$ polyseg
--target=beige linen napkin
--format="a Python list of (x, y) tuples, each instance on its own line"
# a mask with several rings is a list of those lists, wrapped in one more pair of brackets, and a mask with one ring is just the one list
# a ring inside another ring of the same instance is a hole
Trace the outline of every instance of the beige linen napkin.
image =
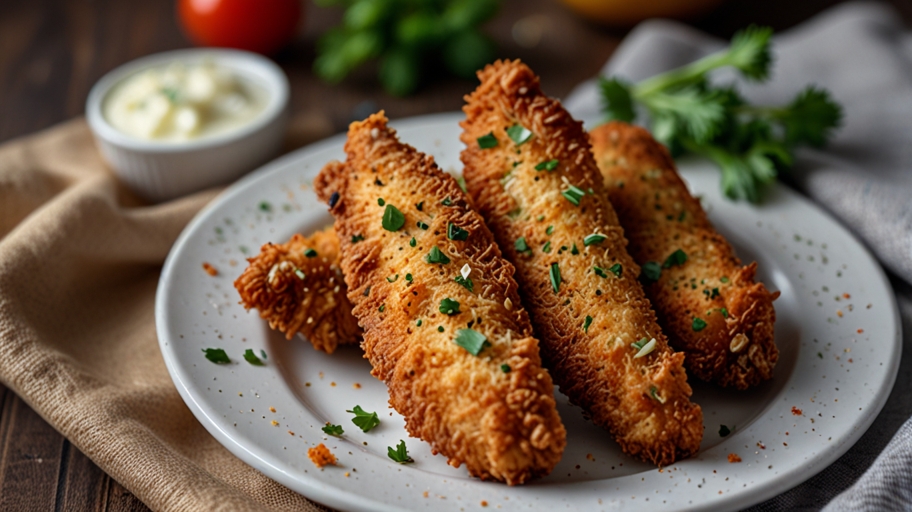
[(204, 510), (319, 510), (323, 509), (267, 477), (230, 454), (200, 425), (180, 398), (168, 374), (159, 350), (154, 323), (154, 299), (161, 266), (179, 232), (199, 209), (218, 193), (211, 190), (156, 206), (146, 206), (120, 185), (101, 161), (85, 122), (76, 120), (0, 147), (0, 379), (94, 462), (154, 510), (173, 511)]

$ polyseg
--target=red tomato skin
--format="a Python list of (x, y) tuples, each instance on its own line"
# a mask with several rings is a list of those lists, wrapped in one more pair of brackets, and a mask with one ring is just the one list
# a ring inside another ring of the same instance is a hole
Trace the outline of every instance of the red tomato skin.
[(302, 12), (300, 0), (177, 0), (178, 17), (187, 36), (197, 45), (235, 48), (268, 55), (279, 50), (294, 38)]

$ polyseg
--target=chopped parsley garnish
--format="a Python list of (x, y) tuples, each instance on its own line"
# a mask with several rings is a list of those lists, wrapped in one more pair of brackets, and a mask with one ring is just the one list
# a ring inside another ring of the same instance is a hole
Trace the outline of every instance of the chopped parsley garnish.
[(422, 221), (419, 221), (416, 223), (417, 227), (418, 227), (423, 230), (427, 230), (429, 229), (429, 225)]
[(621, 277), (622, 271), (622, 265), (619, 263), (617, 263), (608, 268), (608, 272), (609, 271), (613, 273), (618, 277)]
[(444, 298), (440, 303), (439, 308), (439, 312), (450, 316), (455, 315), (460, 313), (459, 306), (460, 308), (460, 303), (457, 301), (450, 298)]
[(413, 278), (412, 274), (411, 273), (407, 273), (405, 277), (405, 280), (408, 282), (412, 282)]
[(607, 278), (607, 274), (605, 272), (602, 268), (596, 266), (594, 267), (593, 267), (595, 274), (600, 277)]
[(532, 251), (527, 244), (525, 237), (519, 237), (514, 243), (514, 248), (520, 253)]
[(543, 221), (545, 217), (544, 215), (540, 215), (535, 219), (539, 222)]
[(551, 242), (549, 241), (545, 243), (542, 249), (543, 252), (546, 253), (550, 253), (551, 251)]
[(306, 275), (301, 269), (297, 268), (295, 268), (294, 272), (297, 277), (301, 280), (305, 280), (306, 276)]
[(328, 424), (322, 427), (322, 431), (328, 435), (337, 436), (341, 436), (344, 432), (344, 431), (341, 425)]
[(719, 436), (722, 437), (726, 437), (731, 434), (731, 430), (725, 425), (720, 425), (719, 432)]
[(468, 231), (461, 228), (452, 223), (448, 223), (447, 235), (448, 239), (453, 240), (458, 240), (462, 241), (467, 240), (469, 233)]
[(584, 246), (588, 246), (600, 243), (608, 237), (606, 235), (594, 233), (589, 235), (584, 238)]
[(257, 357), (252, 349), (246, 349), (243, 356), (246, 361), (251, 364), (257, 366), (264, 366), (263, 361)]
[(724, 318), (728, 318), (729, 314), (728, 309), (724, 307), (719, 309)]
[(272, 211), (272, 204), (266, 201), (261, 201), (258, 206), (260, 210), (264, 212), (271, 213)]
[(385, 311), (385, 304), (381, 304), (381, 305), (378, 309), (378, 311), (382, 313), (383, 312)]
[(720, 281), (724, 284), (729, 282), (729, 278), (725, 276), (724, 276), (720, 278)]
[(442, 333), (445, 330), (443, 326), (438, 326), (437, 331)]
[(488, 134), (478, 138), (477, 139), (478, 144), (480, 149), (488, 149), (492, 148), (497, 147), (498, 143), (497, 138), (493, 134), (493, 132), (488, 133)]
[(353, 235), (351, 238), (351, 243), (354, 244), (364, 240), (366, 238), (361, 234), (357, 234), (359, 235)]
[(584, 332), (588, 333), (588, 329), (591, 325), (593, 320), (591, 316), (587, 315), (584, 322), (583, 329), (584, 327)]
[(450, 206), (452, 203), (450, 196), (448, 196), (443, 200), (442, 199), (441, 204), (445, 206)]
[(579, 206), (581, 198), (586, 195), (585, 191), (571, 184), (568, 189), (562, 192), (561, 191), (561, 195), (569, 201), (576, 206)]
[(717, 288), (713, 288), (711, 292), (710, 299), (713, 299), (719, 296), (720, 294), (719, 289)]
[(430, 264), (446, 264), (450, 263), (450, 259), (435, 245), (431, 249), (425, 257), (425, 261)]
[(401, 464), (415, 462), (408, 454), (407, 449), (404, 440), (400, 440), (400, 442), (395, 449), (391, 447), (388, 447), (388, 454), (389, 458), (396, 462)]
[(416, 209), (419, 211), (423, 211), (423, 201), (420, 202), (416, 204)]
[(631, 344), (631, 346), (637, 349), (637, 350), (641, 350), (649, 341), (649, 338), (643, 337), (638, 341)]
[(692, 327), (693, 331), (698, 332), (705, 328), (707, 324), (704, 320), (698, 317), (694, 317), (692, 324)]
[(511, 368), (509, 364), (504, 363), (504, 364), (501, 365), (500, 368), (503, 373), (510, 373), (512, 369)]
[(558, 166), (559, 162), (556, 158), (551, 160), (545, 161), (538, 164), (533, 168), (537, 171), (541, 171), (544, 170), (549, 172), (554, 170)]
[(390, 283), (394, 282), (398, 279), (399, 275), (400, 274), (395, 274), (395, 276), (393, 277), (387, 277), (386, 280)]
[(665, 398), (663, 398), (657, 394), (658, 390), (657, 386), (652, 386), (650, 389), (650, 393), (652, 398), (659, 402), (663, 404), (665, 403)]
[(553, 225), (549, 225), (546, 229), (546, 233), (547, 235), (551, 235), (553, 233), (554, 227)]
[(472, 329), (459, 329), (457, 332), (456, 337), (453, 339), (454, 343), (461, 347), (474, 356), (476, 356), (487, 346), (491, 346), (484, 335)]
[(318, 255), (317, 251), (311, 248), (309, 248), (304, 251), (304, 256), (311, 258), (317, 257)]
[(416, 238), (414, 237), (412, 237), (409, 242), (409, 246), (411, 247), (415, 247), (417, 244)]
[(507, 129), (506, 131), (511, 140), (513, 140), (516, 145), (520, 145), (528, 141), (532, 136), (532, 132), (521, 125), (515, 124)]
[(352, 410), (346, 410), (346, 412), (352, 413), (356, 416), (352, 420), (353, 423), (360, 428), (363, 432), (367, 432), (380, 424), (379, 418), (376, 412), (371, 412), (369, 413), (365, 411), (357, 404)]
[(423, 322), (422, 319), (418, 319), (416, 322), (416, 326), (420, 328)]
[(227, 364), (231, 362), (230, 358), (228, 357), (226, 353), (223, 349), (218, 349), (209, 348), (201, 350), (205, 353), (205, 358), (214, 363), (221, 364)]
[(661, 276), (661, 266), (656, 262), (650, 261), (643, 264), (641, 268), (641, 276), (646, 283), (650, 283), (658, 281)]
[(550, 268), (549, 275), (553, 290), (556, 294), (559, 292), (561, 282), (561, 278), (559, 266), (557, 262), (551, 264)]
[(683, 264), (687, 261), (687, 256), (685, 252), (680, 249), (676, 249), (672, 254), (667, 257), (662, 266), (664, 268), (670, 268), (673, 266), (679, 266)]
[(378, 198), (378, 200), (377, 201), (379, 206), (384, 206), (385, 204), (385, 202), (383, 198)]
[(571, 250), (571, 254), (574, 255), (578, 255), (579, 253), (579, 251), (575, 243), (572, 246)]
[(464, 278), (460, 275), (455, 278), (455, 282), (461, 285), (471, 292), (475, 293), (474, 292), (474, 284), (470, 278)]

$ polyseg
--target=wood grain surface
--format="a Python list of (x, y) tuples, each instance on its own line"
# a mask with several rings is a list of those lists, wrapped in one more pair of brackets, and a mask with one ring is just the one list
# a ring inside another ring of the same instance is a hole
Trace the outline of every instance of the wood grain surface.
[[(19, 137), (82, 114), (89, 89), (103, 74), (121, 64), (145, 55), (190, 46), (177, 24), (172, 0), (1, 0), (0, 5), (0, 142)], [(0, 511), (91, 510), (147, 510), (143, 504), (61, 436), (16, 395), (0, 384)], [(304, 22), (294, 43), (274, 57), (290, 78), (294, 118), (288, 147), (293, 148), (344, 130), (348, 123), (383, 107), (391, 119), (461, 108), (463, 96), (475, 86), (472, 81), (431, 76), (415, 96), (397, 99), (381, 92), (372, 69), (360, 72), (334, 87), (318, 80), (311, 71), (317, 38), (324, 29), (340, 20), (339, 10), (316, 7), (308, 1)], [(574, 85), (596, 74), (627, 32), (624, 28), (602, 28), (576, 17), (555, 0), (503, 0), (503, 10), (485, 29), (499, 44), (499, 56), (523, 59), (542, 76), (543, 88), (551, 95), (563, 97)], [(731, 0), (691, 24), (722, 38), (751, 23), (771, 25), (778, 30), (786, 29), (840, 1), (834, 0)], [(511, 32), (519, 20), (532, 21), (545, 27), (539, 44), (531, 48), (518, 45)], [(912, 18), (912, 1), (891, 0), (908, 24)]]

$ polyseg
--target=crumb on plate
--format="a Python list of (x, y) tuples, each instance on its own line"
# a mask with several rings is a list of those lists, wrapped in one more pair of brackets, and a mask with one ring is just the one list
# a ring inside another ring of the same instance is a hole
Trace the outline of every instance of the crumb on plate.
[(330, 464), (336, 464), (336, 458), (324, 444), (320, 442), (320, 444), (308, 450), (307, 454), (311, 461), (319, 468), (323, 467)]

